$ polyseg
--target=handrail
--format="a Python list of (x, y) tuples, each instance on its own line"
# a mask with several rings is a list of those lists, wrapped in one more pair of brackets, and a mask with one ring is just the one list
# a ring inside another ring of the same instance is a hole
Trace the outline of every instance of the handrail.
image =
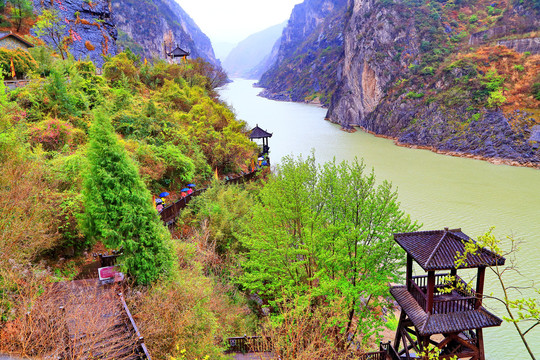
[(245, 336), (241, 337), (235, 337), (227, 338), (226, 341), (228, 347), (225, 353), (241, 353), (264, 352), (270, 352), (271, 350), (269, 337), (255, 336)]
[[(160, 214), (160, 217), (163, 223), (167, 225), (171, 225), (174, 223), (180, 212), (182, 210), (186, 207), (191, 200), (193, 198), (200, 195), (209, 188), (201, 188), (186, 196), (178, 200), (172, 204), (164, 208)], [(257, 173), (260, 168), (256, 168), (249, 172), (234, 178), (226, 178), (225, 181), (226, 184), (235, 184), (244, 183), (251, 180)]]
[(125, 311), (136, 334), (139, 344), (143, 350), (143, 351), (145, 355), (148, 360), (151, 360), (151, 357), (144, 343), (144, 339), (141, 335), (129, 310), (126, 303), (122, 293), (117, 293), (120, 297), (123, 307), (124, 311)]

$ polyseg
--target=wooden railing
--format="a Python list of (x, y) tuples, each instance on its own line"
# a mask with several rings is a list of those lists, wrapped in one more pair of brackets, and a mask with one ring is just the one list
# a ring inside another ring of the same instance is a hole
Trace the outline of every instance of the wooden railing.
[[(203, 188), (197, 190), (190, 194), (178, 200), (169, 206), (165, 207), (160, 214), (161, 219), (165, 225), (169, 226), (173, 225), (182, 210), (185, 209), (191, 200), (205, 192), (208, 188)], [(241, 184), (252, 180), (257, 174), (258, 168), (257, 168), (252, 171), (248, 173), (244, 173), (236, 177), (225, 177), (225, 184)]]
[(379, 351), (377, 352), (371, 352), (360, 355), (355, 359), (359, 360), (386, 360), (387, 358), (387, 352), (385, 351)]
[(426, 308), (427, 301), (427, 297), (426, 295), (419, 285), (417, 285), (415, 281), (412, 281), (411, 286), (410, 292), (413, 297), (417, 302), (421, 308), (425, 310)]
[(434, 300), (433, 306), (432, 313), (437, 314), (446, 314), (455, 312), (459, 312), (472, 310), (476, 309), (475, 308), (476, 297), (465, 297), (463, 298), (450, 299), (444, 300), (440, 299), (438, 300)]
[(387, 356), (385, 359), (391, 358), (389, 359), (394, 360), (401, 360), (401, 359), (395, 348), (392, 346), (390, 341), (389, 341), (386, 343), (381, 342), (380, 345), (380, 350), (385, 352)]
[(167, 225), (172, 225), (178, 216), (181, 211), (186, 207), (192, 199), (200, 195), (206, 191), (206, 188), (202, 188), (197, 190), (190, 194), (178, 200), (169, 206), (164, 208), (160, 214), (162, 221)]
[(245, 336), (243, 337), (234, 337), (226, 339), (227, 350), (224, 352), (229, 353), (242, 353), (265, 352), (271, 352), (271, 347), (270, 338), (266, 337), (256, 336)]
[(141, 335), (129, 310), (126, 303), (122, 293), (118, 294), (120, 298), (122, 303), (123, 309), (129, 320), (131, 326), (133, 330), (137, 337), (140, 348), (141, 354), (138, 355), (143, 356), (145, 356), (142, 358), (145, 358), (149, 360), (151, 360), (151, 357), (145, 344), (144, 343), (144, 339)]
[[(451, 286), (454, 291), (463, 297), (451, 299), (437, 299), (435, 296), (433, 303), (432, 313), (441, 314), (464, 311), (473, 310), (475, 307), (476, 298), (474, 290), (467, 287), (467, 283), (457, 275), (456, 278), (456, 286)], [(428, 276), (424, 275), (425, 276), (413, 276), (412, 279), (410, 293), (424, 311), (428, 311), (431, 309), (427, 309), (427, 280)], [(450, 287), (447, 278), (450, 274), (439, 274), (435, 276), (435, 281), (434, 296), (441, 295), (448, 293), (442, 289)]]

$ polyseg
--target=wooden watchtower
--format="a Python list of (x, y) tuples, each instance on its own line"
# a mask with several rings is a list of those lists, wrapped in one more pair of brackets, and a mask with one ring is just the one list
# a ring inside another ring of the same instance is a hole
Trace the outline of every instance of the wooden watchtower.
[[(453, 230), (446, 228), (441, 231), (426, 231), (394, 234), (394, 239), (407, 253), (406, 286), (393, 286), (389, 290), (402, 309), (393, 347), (402, 359), (414, 359), (413, 353), (417, 354), (426, 350), (430, 343), (440, 349), (440, 359), (448, 359), (456, 355), (458, 359), (485, 360), (482, 328), (499, 326), (502, 320), (489, 312), (482, 306), (482, 295), (484, 291), (484, 280), (486, 266), (504, 265), (505, 259), (484, 248), (473, 255), (468, 255), (466, 263), (460, 269), (477, 268), (476, 289), (471, 289), (457, 274), (455, 254), (464, 252), (464, 244), (472, 240), (459, 229)], [(413, 277), (413, 260), (428, 274)]]

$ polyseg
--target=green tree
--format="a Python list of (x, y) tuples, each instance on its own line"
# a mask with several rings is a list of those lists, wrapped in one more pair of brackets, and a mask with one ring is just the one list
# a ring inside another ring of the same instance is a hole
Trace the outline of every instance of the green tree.
[(334, 161), (321, 166), (315, 165), (315, 160), (312, 155), (308, 160), (284, 158), (276, 176), (269, 181), (261, 192), (259, 203), (253, 207), (246, 228), (240, 238), (244, 245), (249, 251), (243, 264), (245, 273), (240, 281), (244, 287), (267, 298), (274, 304), (299, 296), (312, 296), (316, 301), (315, 306), (331, 306), (342, 301), (345, 305), (345, 310), (339, 322), (342, 336), (354, 338), (359, 334), (359, 341), (364, 342), (382, 326), (382, 320), (375, 309), (387, 306), (388, 288), (387, 283), (398, 280), (404, 257), (401, 250), (393, 240), (393, 233), (415, 230), (418, 226), (400, 209), (396, 193), (387, 181), (377, 186), (373, 172), (366, 174), (364, 164), (357, 160), (338, 164)]
[(96, 112), (94, 121), (91, 128), (88, 155), (89, 168), (84, 183), (83, 195), (85, 210), (83, 221), (83, 227), (88, 239), (102, 241), (109, 248), (124, 248), (124, 264), (128, 273), (134, 277), (138, 283), (147, 284), (170, 272), (172, 268), (172, 254), (170, 234), (162, 224), (151, 202), (151, 196), (140, 177), (137, 168), (129, 158), (123, 146), (119, 143), (108, 116), (101, 112)]
[(11, 11), (11, 18), (16, 21), (17, 28), (17, 32), (19, 32), (22, 25), (23, 19), (29, 18), (33, 16), (33, 6), (31, 0), (9, 0), (12, 6)]
[(52, 48), (61, 55), (62, 59), (66, 59), (68, 50), (68, 47), (64, 37), (66, 25), (64, 23), (60, 18), (57, 10), (53, 9), (51, 10), (43, 10), (33, 28), (37, 37), (48, 43), (52, 43)]
[[(525, 346), (531, 359), (535, 360), (536, 358), (532, 351), (527, 334), (532, 340), (533, 330), (538, 326), (540, 327), (540, 298), (514, 298), (516, 290), (520, 295), (523, 288), (517, 287), (513, 284), (509, 286), (505, 274), (513, 272), (519, 273), (518, 269), (515, 265), (515, 254), (518, 249), (518, 244), (514, 238), (508, 237), (510, 244), (510, 249), (506, 252), (501, 246), (502, 241), (495, 236), (492, 228), (486, 233), (478, 238), (476, 242), (467, 242), (465, 245), (465, 252), (456, 254), (456, 267), (465, 266), (467, 262), (467, 258), (468, 254), (476, 254), (480, 249), (485, 248), (494, 253), (507, 259), (507, 265), (486, 266), (490, 269), (496, 280), (499, 284), (502, 291), (502, 296), (484, 295), (485, 298), (495, 300), (502, 304), (508, 316), (502, 318), (506, 321), (512, 323), (522, 342)], [(534, 292), (540, 294), (540, 290), (531, 287)]]

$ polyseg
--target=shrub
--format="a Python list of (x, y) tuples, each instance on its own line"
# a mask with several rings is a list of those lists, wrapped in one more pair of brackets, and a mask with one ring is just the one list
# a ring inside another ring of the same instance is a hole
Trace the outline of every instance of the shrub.
[(478, 16), (475, 14), (474, 14), (470, 16), (469, 19), (469, 23), (476, 23), (478, 20)]
[(13, 63), (17, 77), (22, 77), (32, 71), (37, 70), (37, 64), (30, 53), (21, 49), (10, 50), (4, 48), (0, 48), (0, 69), (2, 69), (7, 76), (11, 77), (11, 59), (13, 59)]
[(531, 92), (533, 95), (535, 99), (540, 101), (540, 82), (536, 82), (538, 83), (534, 83), (531, 88)]
[(416, 99), (421, 98), (424, 96), (424, 93), (419, 93), (412, 91), (411, 91), (407, 93), (406, 98)]
[(524, 66), (520, 64), (516, 64), (515, 66), (514, 64), (514, 68), (516, 71), (523, 72), (525, 70)]
[(84, 137), (84, 133), (78, 129), (74, 129), (72, 125), (64, 121), (56, 119), (49, 119), (39, 123), (31, 128), (29, 131), (29, 137), (30, 143), (34, 145), (41, 144), (44, 150), (51, 151), (59, 151), (66, 145), (71, 143), (75, 138), (80, 143), (80, 137)]

